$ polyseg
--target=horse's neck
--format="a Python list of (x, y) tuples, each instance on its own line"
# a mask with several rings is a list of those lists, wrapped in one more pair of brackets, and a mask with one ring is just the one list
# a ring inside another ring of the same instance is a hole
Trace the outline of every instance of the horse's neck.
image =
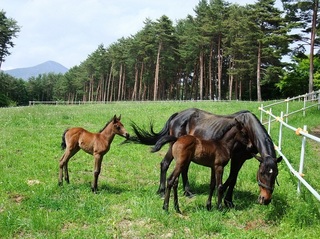
[(99, 133), (102, 135), (106, 137), (108, 142), (111, 143), (113, 140), (115, 136), (115, 133), (113, 131), (113, 125), (114, 124), (110, 123)]

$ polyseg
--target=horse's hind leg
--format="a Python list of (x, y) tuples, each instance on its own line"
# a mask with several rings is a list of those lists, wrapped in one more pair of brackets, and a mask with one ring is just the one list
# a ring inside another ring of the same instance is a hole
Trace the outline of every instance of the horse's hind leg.
[(160, 174), (160, 184), (158, 189), (157, 192), (162, 197), (164, 196), (166, 188), (166, 177), (167, 171), (173, 159), (172, 152), (172, 146), (171, 144), (168, 150), (168, 151), (163, 159), (160, 164), (161, 169)]

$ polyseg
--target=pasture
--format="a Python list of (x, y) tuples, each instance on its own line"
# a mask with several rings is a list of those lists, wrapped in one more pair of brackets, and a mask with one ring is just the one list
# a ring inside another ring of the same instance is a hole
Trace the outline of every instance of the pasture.
[[(210, 212), (206, 208), (206, 202), (209, 190), (210, 169), (191, 163), (189, 171), (189, 177), (192, 189), (196, 196), (188, 199), (182, 195), (182, 183), (179, 184), (179, 199), (181, 214), (177, 214), (173, 207), (173, 200), (170, 200), (168, 213), (162, 209), (163, 201), (156, 193), (159, 181), (159, 164), (166, 151), (166, 147), (152, 154), (149, 146), (134, 144), (119, 145), (124, 139), (118, 136), (114, 138), (110, 151), (104, 156), (97, 194), (93, 194), (90, 187), (93, 177), (94, 158), (81, 150), (69, 162), (70, 184), (58, 185), (59, 160), (63, 153), (60, 147), (62, 134), (66, 128), (76, 126), (84, 127), (92, 132), (98, 132), (115, 115), (121, 115), (121, 121), (129, 133), (133, 134), (130, 125), (131, 120), (142, 126), (148, 126), (151, 119), (156, 131), (160, 130), (171, 114), (193, 106), (218, 114), (229, 114), (247, 108), (259, 117), (258, 102), (124, 102), (108, 104), (56, 106), (37, 105), (39, 106), (0, 109), (1, 138), (0, 145), (0, 238), (291, 238), (315, 238), (320, 233), (320, 203), (304, 187), (301, 195), (296, 195), (297, 182), (287, 168), (284, 162), (280, 162), (278, 181), (280, 186), (276, 186), (271, 203), (267, 206), (258, 205), (257, 201), (259, 190), (256, 180), (256, 175), (259, 163), (256, 159), (247, 160), (240, 172), (234, 194), (235, 208), (218, 210), (214, 207)], [(320, 188), (319, 159), (319, 144), (308, 143), (305, 165), (305, 178), (319, 192)], [(284, 133), (282, 150), (297, 169), (299, 164), (301, 138), (288, 131)], [(320, 113), (315, 107), (307, 111), (306, 117), (297, 114), (290, 117), (289, 123), (297, 127), (308, 126), (310, 132), (320, 125), (319, 117)], [(272, 127), (271, 136), (277, 144), (276, 133), (279, 125), (275, 122)], [(228, 165), (225, 169), (224, 179), (228, 176), (229, 170)], [(172, 173), (174, 161), (167, 172)], [(217, 199), (215, 194), (213, 201), (215, 207)]]

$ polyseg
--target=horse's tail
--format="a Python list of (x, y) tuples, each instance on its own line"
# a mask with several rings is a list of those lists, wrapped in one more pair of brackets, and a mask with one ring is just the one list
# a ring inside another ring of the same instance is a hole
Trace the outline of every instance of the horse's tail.
[(162, 147), (164, 145), (168, 143), (177, 141), (178, 138), (172, 135), (167, 135), (163, 137), (158, 140), (154, 146), (154, 147), (151, 148), (151, 152), (153, 153), (159, 151)]
[(66, 149), (66, 145), (65, 136), (68, 130), (69, 129), (66, 129), (63, 134), (62, 136), (62, 140), (61, 145), (62, 150)]
[(130, 141), (131, 141), (142, 144), (149, 145), (155, 145), (159, 139), (160, 139), (164, 136), (169, 134), (170, 121), (179, 113), (174, 113), (176, 114), (171, 115), (167, 121), (165, 125), (161, 130), (161, 131), (157, 133), (154, 131), (153, 124), (154, 123), (150, 122), (150, 129), (148, 130), (144, 129), (140, 127), (135, 123), (131, 121), (131, 126), (135, 134), (135, 136), (130, 137)]

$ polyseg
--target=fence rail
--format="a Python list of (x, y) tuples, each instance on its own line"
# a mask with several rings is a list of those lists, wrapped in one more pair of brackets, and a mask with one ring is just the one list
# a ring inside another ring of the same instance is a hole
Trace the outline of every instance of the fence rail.
[[(311, 93), (287, 99), (283, 101), (273, 103), (266, 106), (261, 105), (259, 108), (261, 115), (260, 121), (263, 122), (263, 114), (268, 115), (268, 122), (267, 120), (268, 128), (268, 132), (270, 135), (271, 125), (272, 122), (279, 122), (280, 126), (279, 127), (278, 143), (275, 147), (277, 151), (283, 158), (286, 164), (290, 171), (298, 180), (297, 190), (299, 194), (301, 191), (301, 183), (320, 201), (320, 196), (318, 192), (303, 178), (303, 171), (305, 154), (306, 140), (307, 138), (315, 141), (320, 143), (320, 138), (310, 134), (307, 131), (307, 126), (305, 125), (301, 128), (296, 128), (288, 124), (288, 116), (302, 111), (305, 117), (306, 109), (317, 106), (319, 110), (320, 106), (320, 91), (316, 91)], [(298, 135), (302, 135), (302, 143), (300, 155), (300, 162), (298, 171), (294, 169), (290, 162), (281, 150), (282, 140), (282, 136), (283, 126), (293, 131)], [(277, 116), (272, 113), (272, 107), (280, 104), (286, 104), (286, 113), (281, 112), (280, 116)], [(290, 112), (289, 107), (290, 102), (297, 100), (302, 101), (303, 98), (303, 106), (301, 109)], [(308, 107), (307, 102), (313, 102)], [(264, 109), (269, 107), (269, 110)], [(283, 120), (285, 117), (286, 121)]]

